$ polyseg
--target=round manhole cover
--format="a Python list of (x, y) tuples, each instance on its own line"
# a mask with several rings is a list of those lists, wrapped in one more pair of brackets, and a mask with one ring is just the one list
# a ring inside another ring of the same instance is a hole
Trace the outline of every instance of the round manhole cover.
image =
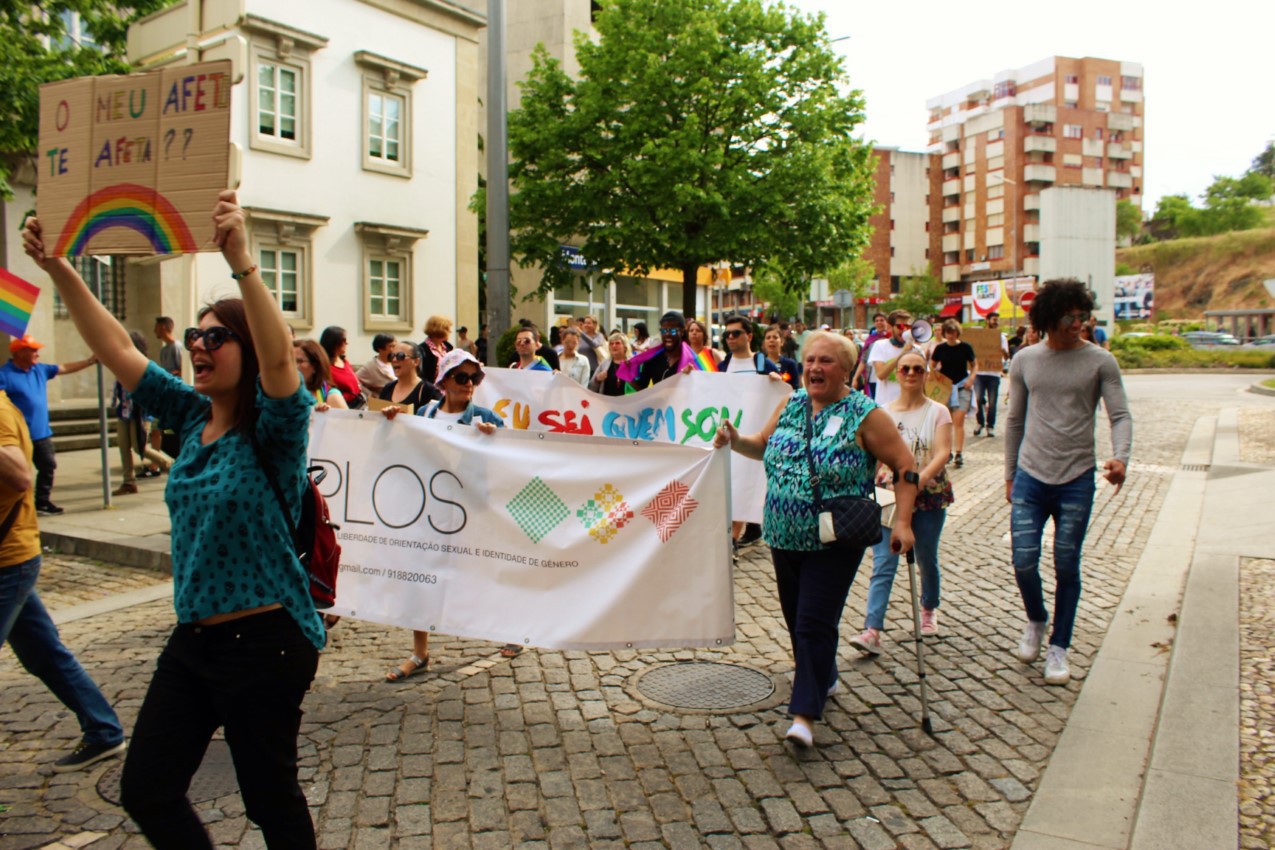
[[(215, 739), (210, 742), (201, 765), (192, 779), (187, 796), (192, 803), (210, 801), (239, 791), (232, 758), (228, 746), (223, 739)], [(104, 773), (97, 783), (97, 790), (102, 799), (120, 805), (120, 776), (123, 764), (117, 764)]]
[(685, 662), (658, 667), (641, 674), (636, 683), (636, 688), (646, 698), (663, 704), (682, 708), (706, 710), (718, 710), (735, 708), (761, 702), (773, 694), (776, 688), (770, 676), (752, 668), (717, 662)]

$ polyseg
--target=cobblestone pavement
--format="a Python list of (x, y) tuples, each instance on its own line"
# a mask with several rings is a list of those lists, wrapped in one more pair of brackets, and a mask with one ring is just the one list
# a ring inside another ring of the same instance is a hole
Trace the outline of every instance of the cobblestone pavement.
[[(942, 633), (927, 652), (934, 737), (921, 733), (905, 569), (901, 571), (887, 621), (886, 656), (865, 662), (843, 642), (861, 630), (869, 565), (860, 571), (842, 623), (841, 691), (831, 700), (812, 750), (795, 754), (780, 741), (792, 662), (765, 550), (755, 546), (742, 557), (736, 573), (737, 643), (721, 650), (596, 653), (529, 650), (511, 661), (501, 659), (494, 644), (441, 637), (432, 644), (433, 669), (394, 686), (384, 682), (384, 671), (410, 652), (409, 632), (346, 619), (337, 629), (304, 708), (301, 773), (324, 848), (692, 847), (733, 848), (1002, 848), (1011, 843), (1154, 521), (1192, 425), (1216, 403), (1135, 399), (1135, 463), (1119, 497), (1100, 485), (1090, 532), (1069, 687), (1044, 687), (1039, 665), (1025, 666), (1011, 656), (1024, 616), (1011, 573), (1000, 438), (970, 438), (944, 535)], [(73, 719), (6, 654), (0, 657), (0, 731), (1, 850), (77, 840), (95, 848), (146, 847), (119, 810), (100, 798), (94, 785), (111, 764), (85, 774), (53, 775), (48, 764), (78, 737)], [(62, 633), (131, 726), (172, 615), (170, 603), (156, 602), (68, 624)], [(762, 670), (777, 684), (774, 697), (724, 712), (682, 710), (656, 704), (637, 690), (636, 678), (656, 665), (689, 660), (718, 661)], [(220, 847), (262, 847), (259, 833), (247, 823), (235, 794), (199, 806)], [(1098, 446), (1110, 445), (1102, 422)]]
[(165, 575), (153, 570), (110, 564), (84, 557), (73, 555), (46, 553), (43, 558), (37, 590), (46, 608), (54, 610), (105, 598), (129, 591), (151, 586), (165, 579)]
[(1241, 652), (1239, 821), (1241, 847), (1265, 850), (1275, 845), (1275, 696), (1275, 561), (1250, 559), (1241, 562), (1240, 577), (1240, 644)]
[(1267, 408), (1246, 408), (1239, 411), (1239, 427), (1241, 460), (1248, 463), (1275, 464), (1275, 409)]

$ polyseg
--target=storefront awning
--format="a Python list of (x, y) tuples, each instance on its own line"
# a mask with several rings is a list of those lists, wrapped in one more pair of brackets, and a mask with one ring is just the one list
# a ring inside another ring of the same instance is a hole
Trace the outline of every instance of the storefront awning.
[(962, 308), (962, 304), (957, 302), (945, 304), (939, 315), (943, 318), (955, 317), (959, 314)]

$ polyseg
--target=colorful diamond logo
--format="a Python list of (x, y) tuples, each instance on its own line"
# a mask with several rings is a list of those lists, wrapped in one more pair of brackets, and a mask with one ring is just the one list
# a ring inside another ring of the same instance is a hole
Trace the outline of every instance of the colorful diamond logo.
[(619, 492), (609, 483), (599, 490), (576, 511), (576, 515), (587, 529), (589, 536), (601, 543), (605, 544), (615, 537), (616, 533), (633, 519), (634, 514)]
[(530, 481), (505, 507), (517, 524), (534, 543), (539, 543), (545, 536), (570, 515), (569, 509), (562, 499), (537, 476)]
[(642, 509), (641, 513), (655, 525), (657, 533), (663, 543), (667, 543), (670, 538), (686, 521), (698, 506), (698, 502), (689, 496), (689, 487), (676, 480), (671, 482), (657, 494), (657, 496)]

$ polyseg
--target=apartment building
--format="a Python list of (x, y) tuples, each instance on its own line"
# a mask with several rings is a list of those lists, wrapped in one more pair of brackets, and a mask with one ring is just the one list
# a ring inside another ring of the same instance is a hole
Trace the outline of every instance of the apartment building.
[(1140, 64), (1107, 59), (1054, 56), (1021, 68), (1006, 70), (929, 100), (929, 152), (940, 157), (941, 183), (931, 200), (938, 213), (941, 234), (940, 259), (934, 263), (951, 295), (967, 294), (973, 281), (1041, 274), (1042, 240), (1055, 229), (1042, 230), (1042, 190), (1052, 187), (1083, 187), (1113, 190), (1102, 195), (1141, 204), (1143, 180), (1143, 70)]
[(939, 154), (910, 152), (890, 147), (878, 147), (873, 150), (877, 160), (874, 203), (879, 210), (870, 220), (873, 236), (861, 256), (875, 268), (875, 282), (870, 292), (857, 300), (854, 315), (854, 327), (866, 327), (877, 306), (891, 300), (905, 278), (932, 272), (937, 275), (941, 264), (940, 206), (934, 202), (939, 196), (942, 180)]

